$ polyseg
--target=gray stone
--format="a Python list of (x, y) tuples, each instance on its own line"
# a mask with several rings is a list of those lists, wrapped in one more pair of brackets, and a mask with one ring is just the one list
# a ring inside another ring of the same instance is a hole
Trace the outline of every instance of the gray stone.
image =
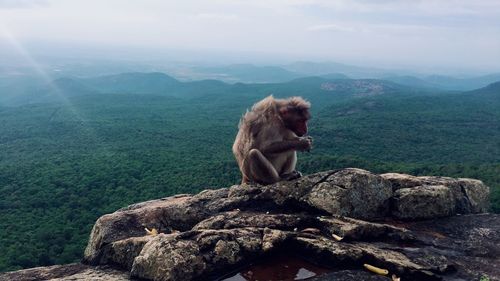
[(387, 215), (389, 211), (389, 200), (392, 195), (392, 191), (390, 182), (379, 176), (364, 170), (351, 168), (338, 171), (317, 184), (313, 188), (305, 197), (306, 202), (319, 209), (327, 212), (333, 215), (341, 215), (356, 218), (370, 219), (383, 217)]
[(21, 281), (44, 280), (60, 281), (64, 280), (71, 281), (86, 281), (90, 280), (97, 281), (125, 281), (130, 280), (128, 272), (112, 268), (108, 266), (90, 266), (78, 263), (75, 264), (59, 265), (44, 267), (39, 267), (0, 274), (0, 281)]
[(380, 176), (391, 182), (392, 187), (395, 192), (399, 189), (404, 188), (415, 188), (419, 186), (440, 185), (448, 187), (452, 193), (451, 195), (454, 201), (454, 209), (452, 214), (460, 214), (479, 213), (488, 211), (490, 198), (489, 200), (490, 191), (488, 186), (484, 185), (481, 181), (473, 179), (461, 178), (456, 179), (448, 177), (428, 176), (415, 177), (410, 175), (394, 173), (387, 173)]
[(392, 215), (397, 218), (404, 219), (424, 219), (448, 216), (454, 214), (455, 206), (455, 201), (452, 195), (452, 191), (447, 187), (443, 185), (431, 185), (427, 186), (419, 186), (411, 188), (403, 188), (399, 189), (395, 192), (393, 200), (394, 200)]

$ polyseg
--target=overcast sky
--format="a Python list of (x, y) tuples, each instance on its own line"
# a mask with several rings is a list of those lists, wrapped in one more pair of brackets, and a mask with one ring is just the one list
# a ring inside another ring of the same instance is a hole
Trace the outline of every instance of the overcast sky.
[[(440, 0), (432, 1), (402, 0), (252, 0), (172, 1), (150, 0), (0, 0), (0, 41), (1, 45), (49, 42), (103, 46), (128, 46), (136, 48), (157, 48), (226, 52), (258, 55), (275, 55), (292, 60), (325, 60), (364, 65), (374, 65), (404, 67), (432, 67), (437, 66), (500, 71), (500, 0)], [(248, 59), (251, 63), (253, 57), (249, 55)]]

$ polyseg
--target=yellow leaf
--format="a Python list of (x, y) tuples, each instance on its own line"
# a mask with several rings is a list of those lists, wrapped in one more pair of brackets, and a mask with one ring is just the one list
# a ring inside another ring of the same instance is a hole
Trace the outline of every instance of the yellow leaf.
[(335, 234), (332, 234), (332, 236), (336, 241), (340, 241), (344, 238), (342, 237), (341, 237)]
[(384, 269), (373, 266), (368, 264), (364, 264), (364, 267), (368, 270), (377, 274), (382, 275), (387, 275), (389, 273), (387, 269)]
[(319, 234), (322, 232), (319, 229), (315, 228), (306, 228), (302, 230), (301, 231), (301, 232), (315, 234)]
[(149, 235), (154, 236), (158, 234), (158, 231), (154, 228), (153, 227), (150, 231), (148, 228), (145, 228), (145, 230), (148, 236)]

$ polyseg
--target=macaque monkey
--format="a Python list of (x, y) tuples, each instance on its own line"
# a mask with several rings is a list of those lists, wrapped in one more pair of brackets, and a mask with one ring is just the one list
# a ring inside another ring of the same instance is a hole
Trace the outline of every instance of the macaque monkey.
[(310, 103), (300, 97), (293, 97), (286, 99), (276, 99), (272, 96), (269, 96), (253, 105), (251, 111), (247, 111), (241, 119), (239, 125), (239, 130), (232, 148), (242, 174), (242, 183), (272, 184), (281, 180), (290, 180), (300, 177), (301, 173), (295, 170), (297, 159), (296, 151), (309, 151), (312, 147), (312, 138), (307, 135), (307, 123), (310, 118)]

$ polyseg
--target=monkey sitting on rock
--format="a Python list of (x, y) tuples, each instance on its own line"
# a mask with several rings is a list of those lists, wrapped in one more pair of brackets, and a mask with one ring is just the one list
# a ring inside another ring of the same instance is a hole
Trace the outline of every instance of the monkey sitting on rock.
[(297, 159), (296, 151), (309, 151), (312, 147), (312, 138), (307, 135), (307, 123), (310, 118), (310, 103), (300, 97), (293, 97), (286, 99), (276, 99), (271, 95), (253, 105), (250, 111), (247, 111), (241, 119), (239, 125), (239, 130), (232, 148), (242, 174), (242, 183), (272, 184), (281, 180), (291, 180), (300, 177), (301, 173), (295, 170)]

